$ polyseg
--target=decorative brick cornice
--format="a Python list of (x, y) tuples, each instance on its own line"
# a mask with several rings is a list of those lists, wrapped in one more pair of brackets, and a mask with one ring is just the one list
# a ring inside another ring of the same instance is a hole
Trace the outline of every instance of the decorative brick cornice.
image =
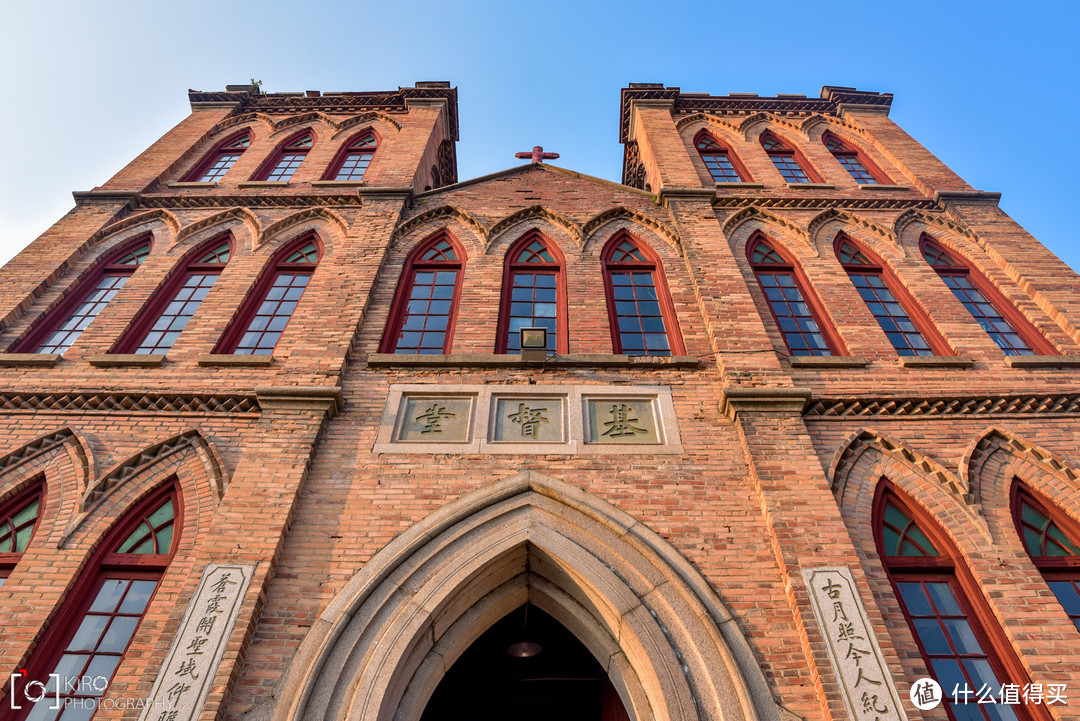
[(136, 210), (151, 208), (176, 209), (226, 208), (239, 207), (275, 208), (300, 208), (310, 206), (323, 206), (327, 207), (350, 206), (358, 207), (363, 203), (356, 192), (348, 194), (312, 194), (294, 195), (272, 194), (232, 195), (200, 194), (159, 196), (140, 196), (135, 205)]
[(25, 393), (7, 392), (0, 394), (0, 411), (9, 412), (50, 413), (136, 413), (215, 414), (221, 413), (238, 414), (257, 414), (261, 410), (254, 395), (238, 394), (173, 394), (74, 392), (64, 393)]
[(802, 414), (808, 419), (842, 419), (872, 416), (903, 417), (991, 415), (1080, 415), (1080, 393), (1071, 394), (1002, 396), (933, 397), (886, 397), (812, 398)]
[(720, 412), (731, 420), (735, 420), (737, 416), (743, 413), (780, 413), (793, 414), (802, 412), (812, 393), (811, 389), (796, 387), (781, 388), (769, 387), (725, 387), (723, 391), (723, 396), (719, 403)]
[(814, 113), (839, 116), (843, 110), (864, 109), (888, 110), (893, 98), (892, 94), (861, 91), (852, 88), (836, 86), (823, 86), (820, 98), (791, 95), (768, 97), (746, 94), (715, 96), (704, 94), (683, 93), (678, 87), (665, 88), (662, 84), (632, 84), (621, 91), (620, 116), (620, 142), (626, 142), (629, 137), (630, 109), (632, 101), (671, 101), (674, 113), (693, 112), (734, 115), (746, 115), (763, 112), (779, 115), (798, 115)]
[(326, 413), (331, 418), (343, 408), (342, 389), (338, 386), (267, 386), (255, 388), (260, 407), (265, 411), (281, 410), (294, 411), (312, 411)]
[(883, 210), (917, 209), (934, 210), (938, 208), (934, 201), (924, 198), (868, 197), (864, 198), (842, 197), (763, 197), (741, 196), (719, 196), (711, 202), (715, 208), (739, 208), (749, 204), (764, 208), (805, 209), (850, 209)]

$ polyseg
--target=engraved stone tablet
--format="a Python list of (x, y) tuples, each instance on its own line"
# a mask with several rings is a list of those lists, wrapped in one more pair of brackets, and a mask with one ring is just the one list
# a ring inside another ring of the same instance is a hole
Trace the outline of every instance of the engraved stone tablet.
[(593, 444), (657, 444), (661, 442), (657, 425), (653, 400), (649, 398), (590, 398), (586, 400), (588, 427), (586, 442)]
[(198, 717), (208, 695), (254, 571), (254, 565), (212, 564), (206, 565), (199, 585), (187, 608), (175, 640), (160, 670), (139, 720), (158, 719), (164, 711), (169, 721), (190, 721)]
[(397, 442), (443, 443), (463, 443), (469, 441), (472, 417), (473, 399), (469, 397), (451, 396), (408, 396), (403, 398), (398, 423)]
[(495, 413), (493, 441), (498, 442), (531, 443), (561, 443), (565, 442), (564, 419), (564, 400), (559, 398), (498, 397), (495, 402)]
[(841, 691), (852, 719), (856, 721), (906, 721), (906, 715), (848, 568), (844, 567), (803, 569), (802, 573), (808, 588), (816, 619), (825, 638), (830, 659), (837, 675)]

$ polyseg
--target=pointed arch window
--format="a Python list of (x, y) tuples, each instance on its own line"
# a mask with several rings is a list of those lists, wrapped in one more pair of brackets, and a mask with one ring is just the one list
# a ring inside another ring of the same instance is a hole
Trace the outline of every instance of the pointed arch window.
[(791, 355), (798, 356), (829, 356), (840, 352), (840, 345), (823, 322), (821, 310), (817, 305), (816, 298), (804, 290), (804, 285), (793, 261), (786, 257), (761, 234), (756, 234), (747, 245), (747, 253), (751, 266), (765, 296), (771, 312)]
[(1080, 529), (1050, 504), (1039, 498), (1017, 479), (1013, 484), (1012, 502), (1013, 517), (1016, 528), (1033, 563), (1039, 570), (1075, 626), (1080, 630)]
[(216, 352), (238, 355), (271, 355), (294, 312), (320, 260), (321, 248), (315, 235), (308, 235), (287, 246), (276, 254), (241, 310), (231, 330), (224, 336)]
[(372, 160), (378, 145), (378, 138), (374, 131), (368, 129), (363, 131), (346, 142), (330, 166), (324, 177), (325, 180), (354, 181), (362, 180)]
[(231, 234), (213, 240), (198, 249), (188, 257), (186, 265), (181, 272), (175, 274), (158, 292), (148, 307), (141, 312), (127, 338), (119, 343), (115, 352), (142, 354), (165, 354), (171, 349), (228, 262), (232, 249)]
[(383, 342), (381, 352), (404, 354), (441, 354), (450, 352), (458, 301), (460, 296), (465, 256), (463, 250), (449, 234), (441, 232), (419, 245), (409, 256), (396, 296)]
[(212, 150), (182, 179), (186, 182), (216, 182), (222, 178), (250, 145), (251, 136), (250, 131), (244, 130), (226, 139), (220, 143)]
[(43, 509), (44, 490), (43, 484), (39, 482), (15, 496), (0, 507), (0, 587), (2, 587), (10, 573), (18, 563), (32, 538)]
[(930, 356), (944, 353), (944, 345), (932, 330), (928, 322), (918, 313), (912, 314), (908, 309), (914, 307), (914, 302), (881, 261), (859, 247), (847, 236), (839, 233), (834, 244), (834, 251), (855, 287), (896, 351), (900, 356)]
[(548, 352), (566, 352), (567, 346), (565, 281), (562, 256), (554, 246), (538, 232), (529, 232), (511, 247), (506, 260), (496, 353), (520, 353), (520, 329), (526, 327), (544, 327), (548, 329)]
[(1046, 341), (992, 285), (968, 264), (959, 260), (929, 236), (923, 235), (920, 244), (924, 258), (983, 329), (1006, 355), (1056, 354), (1056, 350)]
[(649, 248), (626, 233), (620, 233), (611, 239), (602, 253), (607, 301), (615, 352), (627, 355), (668, 356), (683, 352), (674, 313), (659, 260)]
[[(131, 641), (172, 558), (179, 539), (179, 493), (171, 484), (134, 508), (116, 523), (73, 589), (29, 662), (27, 680), (38, 680), (46, 684), (47, 697), (23, 711), (23, 718), (35, 721), (54, 721), (66, 707), (79, 710), (78, 718), (87, 719), (92, 715), (98, 701), (105, 693)], [(88, 682), (61, 684), (58, 690), (60, 703), (56, 705), (57, 681), (50, 673), (63, 679), (86, 678)], [(71, 712), (66, 712), (64, 718), (76, 718)], [(48, 707), (59, 705), (55, 711)]]
[(95, 318), (110, 302), (149, 255), (152, 244), (150, 236), (144, 236), (127, 244), (111, 253), (80, 282), (74, 291), (49, 313), (37, 327), (13, 348), (14, 352), (54, 354), (63, 354), (80, 336)]
[(760, 141), (768, 156), (787, 183), (803, 183), (822, 182), (820, 177), (812, 170), (807, 162), (799, 152), (770, 132), (765, 132), (760, 136)]
[(729, 182), (746, 182), (750, 177), (745, 169), (729, 149), (707, 133), (703, 132), (697, 137), (696, 146), (701, 157), (713, 180), (718, 183)]
[(880, 170), (864, 158), (862, 154), (847, 144), (834, 134), (828, 132), (823, 135), (822, 139), (825, 146), (858, 184), (878, 184), (889, 181)]
[(310, 130), (306, 130), (289, 138), (280, 145), (255, 175), (256, 180), (288, 182), (314, 145), (314, 133)]
[[(1021, 706), (963, 703), (965, 687), (974, 691), (987, 687), (995, 698), (1001, 698), (1001, 680), (1022, 685), (1025, 675), (1017, 660), (1007, 651), (1007, 644), (988, 611), (981, 613), (976, 606), (978, 590), (959, 561), (956, 552), (936, 527), (915, 513), (912, 506), (883, 481), (875, 502), (875, 531), (878, 550), (921, 654), (932, 676), (942, 686), (946, 711), (953, 721), (1027, 721), (1030, 717)], [(952, 703), (958, 686), (960, 703)]]

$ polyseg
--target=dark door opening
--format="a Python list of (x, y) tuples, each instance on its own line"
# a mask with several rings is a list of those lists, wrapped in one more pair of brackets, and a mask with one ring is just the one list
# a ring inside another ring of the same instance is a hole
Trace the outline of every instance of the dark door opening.
[[(628, 721), (628, 717), (604, 670), (579, 640), (556, 620), (536, 607), (528, 604), (513, 611), (478, 638), (454, 664), (440, 683), (426, 707), (420, 721)], [(526, 657), (512, 656), (507, 649), (526, 641), (539, 645), (539, 653)]]

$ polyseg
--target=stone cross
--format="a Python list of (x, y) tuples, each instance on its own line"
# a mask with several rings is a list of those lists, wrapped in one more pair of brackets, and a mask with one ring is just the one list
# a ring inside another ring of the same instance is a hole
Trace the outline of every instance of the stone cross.
[(531, 151), (519, 152), (515, 154), (515, 158), (531, 158), (531, 163), (543, 163), (543, 159), (556, 159), (560, 157), (558, 153), (544, 152), (542, 146), (534, 146)]

